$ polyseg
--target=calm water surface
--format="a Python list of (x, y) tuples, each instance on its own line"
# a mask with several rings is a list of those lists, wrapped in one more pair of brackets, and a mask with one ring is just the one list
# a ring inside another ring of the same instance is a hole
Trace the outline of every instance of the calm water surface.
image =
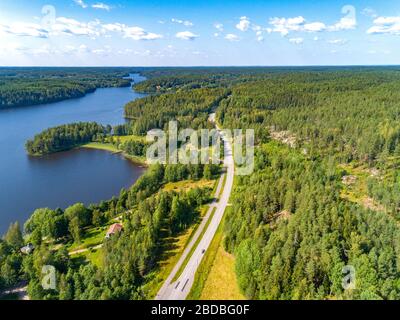
[[(0, 235), (6, 231), (10, 223), (18, 220), (22, 224), (36, 208), (44, 207), (55, 208), (64, 208), (76, 202), (82, 202), (86, 204), (94, 203), (111, 198), (114, 195), (118, 195), (121, 188), (128, 188), (145, 170), (120, 156), (102, 150), (82, 149), (59, 153), (39, 158), (27, 156), (24, 147), (25, 141), (46, 128), (58, 125), (80, 121), (94, 121), (104, 124), (118, 125), (123, 122), (123, 107), (127, 102), (145, 96), (131, 90), (131, 88), (106, 88), (100, 89), (81, 98), (43, 105), (24, 107), (0, 111)], [(144, 79), (138, 75), (132, 75), (136, 82)]]

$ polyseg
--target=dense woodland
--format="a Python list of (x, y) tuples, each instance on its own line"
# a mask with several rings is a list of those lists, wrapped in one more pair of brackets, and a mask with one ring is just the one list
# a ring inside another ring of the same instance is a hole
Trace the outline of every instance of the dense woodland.
[(129, 75), (129, 70), (120, 68), (0, 68), (0, 108), (8, 108), (34, 105), (59, 101), (71, 98), (81, 97), (97, 88), (104, 87), (123, 87), (130, 86), (131, 80), (122, 78)]
[[(124, 112), (131, 122), (112, 128), (102, 128), (107, 135), (145, 134), (148, 129), (165, 128), (169, 120), (178, 119), (181, 127), (200, 128), (211, 126), (207, 121), (209, 111), (216, 110), (218, 122), (225, 128), (253, 128), (256, 132), (256, 152), (255, 169), (252, 175), (236, 178), (231, 200), (232, 206), (226, 214), (224, 248), (235, 255), (235, 267), (238, 284), (248, 299), (400, 299), (400, 232), (399, 228), (400, 188), (400, 139), (399, 112), (400, 67), (316, 67), (309, 68), (135, 68), (150, 79), (135, 87), (152, 95), (127, 104)], [(209, 200), (210, 191), (197, 189), (189, 193), (159, 192), (165, 182), (201, 178), (217, 172), (217, 166), (153, 166), (128, 190), (122, 191), (119, 197), (87, 208), (78, 204), (64, 210), (39, 209), (25, 225), (25, 240), (17, 225), (12, 225), (0, 244), (0, 286), (7, 287), (22, 279), (29, 279), (29, 294), (35, 298), (84, 299), (147, 299), (145, 288), (146, 277), (155, 267), (161, 250), (160, 241), (166, 234), (175, 235), (197, 220), (199, 205)], [(125, 232), (106, 243), (104, 268), (71, 260), (65, 250), (50, 251), (45, 237), (60, 241), (79, 241), (86, 227), (102, 224), (121, 213), (124, 218)], [(386, 210), (373, 210), (343, 197), (342, 177), (348, 174), (343, 168), (343, 164), (360, 166), (383, 173), (377, 176), (368, 176), (365, 194), (383, 206)], [(44, 292), (38, 284), (40, 266), (49, 262), (57, 266), (60, 288), (54, 292)], [(356, 273), (356, 288), (348, 291), (342, 287), (342, 267), (354, 266)], [(146, 146), (142, 141), (118, 143), (128, 153), (144, 154)], [(17, 249), (28, 239), (39, 246), (33, 255), (23, 257)], [(50, 135), (53, 142), (64, 133), (50, 129), (42, 137)], [(282, 132), (290, 136), (293, 144), (278, 138), (273, 134)], [(95, 133), (91, 138), (102, 138)]]
[(111, 126), (103, 126), (93, 122), (89, 123), (85, 122), (78, 123), (63, 125), (48, 129), (36, 135), (32, 140), (28, 140), (25, 146), (28, 153), (32, 155), (43, 155), (65, 150), (93, 141), (102, 141), (105, 137), (111, 133)]
[(171, 119), (179, 122), (180, 127), (197, 129), (200, 128), (206, 128), (212, 126), (208, 122), (209, 113), (216, 108), (221, 100), (229, 94), (229, 91), (222, 89), (214, 89), (202, 88), (200, 89), (188, 90), (180, 91), (175, 93), (159, 95), (153, 95), (140, 99), (135, 100), (129, 103), (125, 107), (125, 117), (132, 120), (132, 130), (134, 134), (144, 135), (149, 130), (156, 128), (165, 129)]

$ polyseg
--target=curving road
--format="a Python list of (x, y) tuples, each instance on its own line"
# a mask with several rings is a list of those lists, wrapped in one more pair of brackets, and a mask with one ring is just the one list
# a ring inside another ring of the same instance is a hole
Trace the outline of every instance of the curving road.
[[(234, 175), (234, 164), (232, 152), (232, 147), (230, 139), (217, 127), (224, 144), (224, 165), (226, 169), (226, 173), (221, 176), (216, 193), (216, 195), (220, 194), (225, 174), (226, 180), (224, 187), (218, 201), (213, 202), (191, 241), (184, 251), (178, 262), (175, 266), (156, 296), (155, 300), (184, 300), (187, 296), (193, 284), (196, 271), (201, 261), (213, 238), (222, 219), (232, 190)], [(201, 234), (210, 217), (214, 207), (216, 208), (215, 211), (207, 228), (181, 274), (177, 280), (173, 282), (172, 281)], [(209, 119), (213, 120), (215, 116), (211, 115)]]

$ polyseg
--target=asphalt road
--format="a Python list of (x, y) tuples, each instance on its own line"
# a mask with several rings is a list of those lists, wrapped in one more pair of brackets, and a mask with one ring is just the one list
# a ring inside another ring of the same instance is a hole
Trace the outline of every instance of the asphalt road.
[[(184, 251), (178, 262), (175, 266), (156, 296), (155, 300), (184, 300), (189, 293), (194, 281), (195, 274), (200, 263), (213, 238), (222, 219), (232, 190), (234, 175), (234, 165), (231, 142), (221, 131), (221, 135), (224, 145), (224, 165), (226, 168), (226, 181), (222, 193), (219, 192), (223, 182), (224, 176), (221, 176), (216, 194), (220, 194), (219, 200), (212, 203), (207, 213), (203, 219), (200, 225), (191, 241)], [(172, 282), (173, 279), (202, 232), (209, 218), (214, 207), (216, 208), (214, 214), (211, 218), (212, 219), (198, 244), (180, 276), (176, 281)]]

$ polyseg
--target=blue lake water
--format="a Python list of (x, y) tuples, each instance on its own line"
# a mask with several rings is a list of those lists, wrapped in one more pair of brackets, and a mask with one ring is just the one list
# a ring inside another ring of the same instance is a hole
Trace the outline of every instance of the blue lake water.
[[(49, 104), (30, 106), (4, 110), (0, 110), (0, 235), (6, 231), (10, 223), (18, 220), (22, 224), (36, 208), (44, 207), (55, 208), (64, 208), (76, 202), (81, 202), (88, 204), (110, 199), (113, 195), (118, 195), (121, 188), (126, 188), (133, 184), (139, 176), (143, 173), (144, 169), (127, 160), (123, 156), (110, 153), (106, 151), (87, 149), (78, 149), (37, 158), (28, 156), (24, 148), (25, 141), (45, 129), (52, 126), (80, 121), (91, 121), (113, 125), (123, 123), (123, 107), (127, 102), (145, 96), (128, 88), (111, 88), (97, 89), (94, 93), (90, 93), (83, 97)], [(135, 81), (145, 80), (138, 75), (131, 75)]]

